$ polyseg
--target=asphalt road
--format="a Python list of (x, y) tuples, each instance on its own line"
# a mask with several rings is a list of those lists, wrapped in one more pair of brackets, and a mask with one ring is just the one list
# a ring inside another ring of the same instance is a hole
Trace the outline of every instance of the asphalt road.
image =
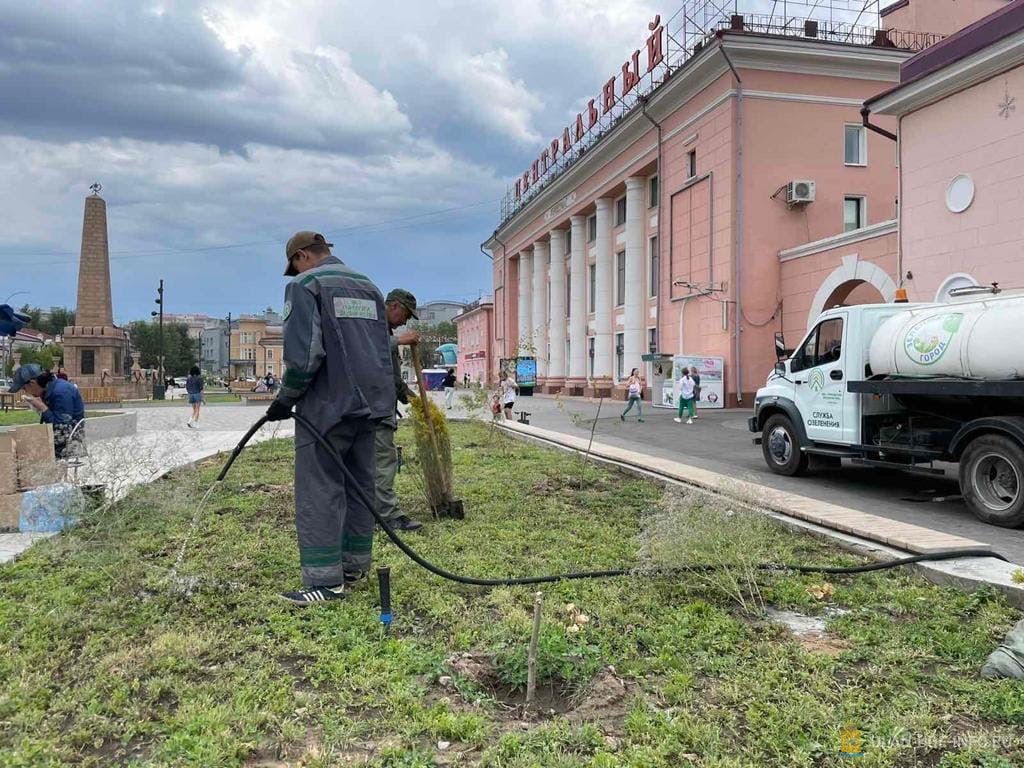
[[(645, 423), (637, 423), (634, 410), (623, 424), (618, 415), (625, 405), (620, 401), (604, 401), (595, 431), (595, 440), (652, 455), (669, 458), (740, 479), (826, 501), (873, 514), (985, 542), (1015, 563), (1024, 564), (1024, 529), (1004, 529), (981, 522), (975, 518), (960, 499), (956, 477), (948, 471), (945, 477), (926, 477), (903, 472), (844, 464), (842, 469), (816, 471), (796, 479), (772, 474), (763, 460), (760, 447), (752, 444), (746, 421), (752, 412), (745, 410), (701, 410), (694, 425), (674, 424), (671, 410), (644, 406)], [(579, 399), (521, 398), (515, 408), (531, 412), (531, 425), (580, 436), (588, 435), (598, 406)]]

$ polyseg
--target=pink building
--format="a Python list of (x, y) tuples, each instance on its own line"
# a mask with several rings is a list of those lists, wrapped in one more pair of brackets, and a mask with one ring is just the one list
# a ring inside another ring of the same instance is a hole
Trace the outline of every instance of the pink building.
[(489, 374), (497, 368), (492, 365), (492, 340), (494, 336), (494, 326), (493, 322), (494, 308), (493, 302), (489, 297), (470, 304), (458, 315), (453, 318), (458, 334), (458, 372), (460, 377), (468, 372), (471, 382), (489, 386), (495, 379)]
[(978, 6), (998, 6), (998, 10), (902, 64), (901, 84), (866, 103), (872, 114), (894, 115), (898, 120), (901, 198), (899, 258), (896, 272), (912, 301), (945, 300), (953, 289), (996, 282), (1005, 288), (1024, 288), (1024, 31), (1024, 0), (989, 2)]
[[(736, 13), (723, 17), (708, 0), (688, 0), (669, 20), (654, 19), (645, 45), (627, 58), (621, 69), (515, 181), (498, 228), (483, 246), (493, 254), (495, 303), (492, 375), (502, 359), (535, 355), (542, 390), (593, 394), (617, 391), (633, 366), (653, 377), (651, 353), (724, 357), (727, 403), (747, 404), (775, 361), (773, 334), (780, 330), (797, 338), (821, 309), (836, 303), (889, 300), (895, 293), (897, 162), (895, 143), (864, 126), (860, 112), (865, 100), (899, 79), (900, 65), (916, 51), (941, 39), (924, 31), (882, 29), (878, 13), (869, 29), (835, 19), (846, 3), (789, 1), (786, 19)], [(882, 131), (896, 129), (895, 118), (875, 118)]]

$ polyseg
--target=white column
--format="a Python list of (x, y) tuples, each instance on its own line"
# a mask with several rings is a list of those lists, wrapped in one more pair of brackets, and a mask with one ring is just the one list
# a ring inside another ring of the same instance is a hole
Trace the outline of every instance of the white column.
[(611, 381), (613, 371), (612, 362), (613, 341), (612, 318), (612, 220), (613, 200), (609, 198), (601, 198), (596, 201), (596, 264), (595, 297), (595, 338), (594, 379)]
[(587, 320), (586, 299), (587, 282), (586, 243), (586, 216), (576, 214), (570, 218), (571, 228), (571, 252), (570, 259), (571, 303), (569, 318), (569, 333), (570, 353), (568, 374), (571, 379), (583, 381), (587, 378), (586, 362), (587, 358), (586, 339)]
[(645, 319), (647, 303), (645, 299), (645, 233), (644, 218), (645, 214), (644, 197), (645, 179), (630, 176), (626, 181), (625, 276), (624, 341), (624, 369), (627, 375), (634, 366), (643, 370), (641, 357), (645, 351), (646, 338)]
[(565, 230), (555, 229), (550, 232), (550, 267), (549, 271), (550, 311), (549, 323), (550, 357), (548, 372), (549, 378), (555, 380), (556, 385), (563, 385), (566, 372), (565, 350), (567, 331), (567, 321), (565, 301), (566, 278), (565, 273)]
[(546, 378), (548, 374), (547, 316), (548, 301), (546, 277), (546, 271), (548, 259), (548, 243), (543, 241), (535, 241), (533, 248), (533, 278), (532, 329), (536, 348), (537, 370), (538, 378)]
[(518, 265), (519, 269), (518, 276), (518, 335), (517, 354), (528, 354), (523, 345), (529, 345), (531, 336), (532, 310), (532, 260), (530, 251), (524, 250), (519, 253)]

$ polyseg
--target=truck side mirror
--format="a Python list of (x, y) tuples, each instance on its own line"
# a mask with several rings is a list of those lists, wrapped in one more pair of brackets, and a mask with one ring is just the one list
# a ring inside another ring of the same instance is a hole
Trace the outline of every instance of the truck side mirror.
[(775, 350), (777, 360), (782, 360), (787, 359), (791, 356), (792, 350), (786, 348), (785, 344), (784, 335), (782, 332), (775, 332), (774, 336)]
[(775, 374), (782, 376), (786, 375), (786, 370), (785, 361), (780, 360), (775, 363), (774, 370)]

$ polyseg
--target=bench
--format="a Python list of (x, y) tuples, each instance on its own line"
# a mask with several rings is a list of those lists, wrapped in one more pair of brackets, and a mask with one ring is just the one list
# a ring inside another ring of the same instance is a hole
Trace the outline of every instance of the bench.
[(264, 393), (239, 393), (239, 395), (243, 405), (247, 405), (251, 403), (268, 402), (275, 399), (275, 394), (270, 392)]
[(531, 412), (521, 411), (516, 412), (519, 416), (518, 422), (525, 425), (530, 425), (530, 420)]

